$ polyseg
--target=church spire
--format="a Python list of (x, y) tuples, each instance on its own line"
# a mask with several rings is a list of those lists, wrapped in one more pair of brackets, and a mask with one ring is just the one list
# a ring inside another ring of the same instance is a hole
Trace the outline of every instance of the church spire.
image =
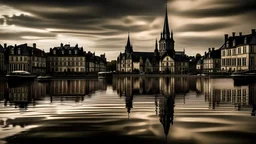
[(169, 23), (168, 20), (168, 4), (167, 0), (166, 1), (166, 11), (164, 24), (163, 31), (163, 36), (165, 39), (169, 39), (170, 37)]
[(128, 36), (127, 45), (126, 44), (127, 48), (129, 46), (131, 46), (130, 39), (130, 32), (128, 32)]
[(133, 48), (130, 41), (130, 34), (128, 31), (128, 36), (127, 43), (125, 48), (125, 52), (128, 53), (132, 53), (133, 52)]

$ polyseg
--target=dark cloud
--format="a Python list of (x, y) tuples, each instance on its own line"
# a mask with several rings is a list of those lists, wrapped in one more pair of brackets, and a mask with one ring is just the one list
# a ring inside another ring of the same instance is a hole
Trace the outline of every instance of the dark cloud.
[(256, 14), (256, 8), (255, 10), (256, 5), (256, 1), (254, 0), (214, 0), (216, 1), (211, 1), (207, 4), (210, 5), (220, 5), (219, 7), (209, 8), (203, 8), (193, 9), (185, 11), (175, 11), (174, 9), (173, 13), (180, 16), (197, 18), (204, 17), (219, 17), (232, 16), (244, 14), (248, 13), (254, 15)]
[[(6, 6), (25, 14), (9, 16), (11, 15), (2, 11), (0, 15), (0, 43), (8, 40), (12, 40), (16, 42), (27, 40), (26, 38), (50, 39), (55, 40), (59, 34), (66, 35), (60, 40), (64, 40), (66, 37), (75, 38), (79, 38), (77, 43), (82, 43), (87, 40), (92, 41), (96, 43), (89, 49), (102, 52), (111, 51), (108, 53), (117, 53), (124, 50), (127, 37), (127, 32), (130, 30), (132, 42), (134, 46), (134, 50), (151, 51), (154, 49), (155, 38), (159, 38), (163, 25), (163, 20), (165, 8), (165, 0), (71, 0), (63, 0), (59, 1), (55, 0), (1, 0), (0, 5)], [(254, 25), (256, 20), (253, 19), (256, 14), (256, 0), (169, 0), (169, 16), (174, 19), (170, 19), (170, 26), (174, 30), (175, 44), (177, 50), (181, 50), (186, 47), (190, 52), (203, 52), (210, 47), (218, 47), (222, 44), (224, 33), (229, 33), (234, 26), (236, 31), (242, 31), (252, 28), (247, 26)], [(13, 25), (24, 28), (32, 28), (38, 30), (46, 31), (45, 33), (41, 32), (22, 31), (14, 32), (5, 30), (2, 26), (5, 20), (7, 25)], [(176, 36), (183, 32), (205, 33), (205, 38), (194, 36)], [(197, 22), (202, 18), (217, 18), (214, 22), (203, 21)], [(219, 36), (210, 37), (207, 35), (217, 31), (220, 33)], [(177, 2), (181, 3), (184, 2), (184, 5), (177, 5)], [(117, 56), (107, 56), (112, 59)], [(44, 47), (53, 47), (51, 44)], [(51, 43), (60, 43), (55, 41)]]
[(198, 24), (191, 24), (185, 25), (175, 30), (178, 30), (176, 31), (189, 32), (201, 32), (212, 31), (216, 30), (230, 27), (232, 25), (237, 25), (234, 23), (224, 22), (220, 22), (218, 23)]

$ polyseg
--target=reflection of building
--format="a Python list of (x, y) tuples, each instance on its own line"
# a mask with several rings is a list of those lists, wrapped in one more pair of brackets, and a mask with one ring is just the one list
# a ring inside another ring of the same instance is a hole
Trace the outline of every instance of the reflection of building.
[[(250, 105), (249, 100), (249, 86), (248, 85), (240, 86), (234, 86), (233, 80), (231, 79), (204, 79), (204, 81), (202, 81), (204, 84), (204, 91), (206, 99), (209, 103), (210, 108), (214, 109), (219, 108), (235, 108), (239, 111), (242, 106), (246, 106)], [(250, 97), (254, 97), (254, 95), (251, 95)]]
[(47, 85), (34, 82), (35, 83), (25, 83), (22, 85), (14, 87), (9, 87), (8, 89), (8, 93), (6, 97), (6, 106), (8, 101), (9, 102), (11, 106), (13, 104), (16, 106), (14, 107), (19, 107), (20, 109), (24, 109), (26, 110), (29, 104), (32, 103), (33, 103), (34, 106), (36, 104), (36, 100), (38, 100), (45, 96), (46, 92), (46, 86)]
[(8, 64), (7, 68), (8, 72), (12, 71), (21, 70), (27, 71), (32, 73), (35, 74), (41, 74), (46, 73), (46, 56), (45, 52), (37, 48), (35, 43), (34, 42), (33, 47), (31, 47), (26, 44), (12, 46), (8, 46), (7, 49), (8, 60)]
[(4, 81), (0, 81), (0, 101), (4, 100), (5, 93), (6, 89), (6, 83)]
[(83, 101), (84, 97), (84, 96), (89, 95), (97, 90), (106, 90), (106, 85), (103, 81), (93, 80), (53, 80), (55, 81), (51, 81), (49, 87), (49, 94), (51, 97), (52, 98), (54, 97), (55, 99), (60, 98), (60, 100), (71, 100), (75, 99), (75, 101)]
[(160, 122), (162, 123), (164, 130), (164, 132), (166, 136), (166, 138), (169, 132), (170, 124), (173, 124), (174, 112), (174, 102), (175, 100), (174, 95), (169, 95), (171, 96), (162, 96), (164, 97), (160, 98), (159, 105), (159, 114)]

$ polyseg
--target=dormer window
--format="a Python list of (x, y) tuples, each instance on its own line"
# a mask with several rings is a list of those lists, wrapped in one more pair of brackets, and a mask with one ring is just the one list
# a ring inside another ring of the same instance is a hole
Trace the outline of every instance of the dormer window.
[(226, 45), (226, 47), (229, 47), (229, 42), (227, 42)]
[(55, 51), (54, 49), (53, 54), (56, 55), (56, 50)]
[(62, 54), (64, 55), (64, 50), (62, 50)]
[(236, 41), (234, 39), (233, 44), (234, 47), (236, 45)]
[(247, 44), (247, 38), (245, 36), (244, 43), (245, 44)]
[(11, 51), (12, 54), (14, 54), (14, 48), (12, 48)]
[(71, 54), (71, 50), (69, 50), (69, 54)]
[(77, 55), (77, 50), (75, 50), (75, 54)]
[(18, 50), (18, 53), (20, 56), (21, 52), (20, 47)]

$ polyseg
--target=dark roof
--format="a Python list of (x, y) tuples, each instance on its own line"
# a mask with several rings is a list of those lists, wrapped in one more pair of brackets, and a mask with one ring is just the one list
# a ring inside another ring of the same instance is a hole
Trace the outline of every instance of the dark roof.
[(4, 52), (4, 49), (2, 45), (0, 43), (0, 52)]
[(152, 61), (154, 57), (154, 52), (134, 52), (132, 53), (133, 59), (133, 61), (138, 62), (139, 62), (140, 58), (141, 56), (144, 62), (145, 61), (147, 60), (145, 59), (150, 59), (148, 60)]
[(177, 61), (180, 62), (189, 62), (189, 57), (185, 55), (176, 54), (174, 58), (175, 62)]
[[(227, 49), (236, 47), (246, 45), (255, 45), (256, 43), (256, 36), (252, 34), (248, 34), (250, 35), (234, 36), (236, 37), (230, 36), (228, 39), (221, 47), (221, 49), (225, 49), (223, 48)], [(233, 45), (233, 43), (235, 40), (235, 45)], [(228, 47), (226, 47), (226, 44), (228, 44)]]
[[(21, 44), (23, 45), (13, 46), (9, 46), (7, 47), (9, 55), (19, 55), (28, 56), (32, 56), (45, 57), (46, 56), (45, 52), (39, 49), (40, 48), (36, 48), (32, 47), (26, 45), (28, 44)], [(14, 52), (14, 54), (12, 54), (12, 49)], [(18, 52), (20, 49), (20, 54), (18, 54)]]
[[(57, 55), (58, 56), (71, 56), (75, 55), (80, 56), (84, 56), (85, 54), (84, 50), (83, 52), (83, 47), (78, 47), (78, 45), (77, 45), (73, 47), (72, 48), (69, 44), (63, 46), (51, 48), (49, 54), (51, 56)], [(56, 51), (56, 54), (54, 54), (54, 51)], [(75, 51), (77, 51), (77, 54), (75, 54)], [(71, 51), (71, 55), (70, 53)]]
[(218, 50), (211, 50), (210, 52), (206, 53), (205, 58), (209, 58), (220, 59), (221, 57), (221, 49), (216, 49)]

